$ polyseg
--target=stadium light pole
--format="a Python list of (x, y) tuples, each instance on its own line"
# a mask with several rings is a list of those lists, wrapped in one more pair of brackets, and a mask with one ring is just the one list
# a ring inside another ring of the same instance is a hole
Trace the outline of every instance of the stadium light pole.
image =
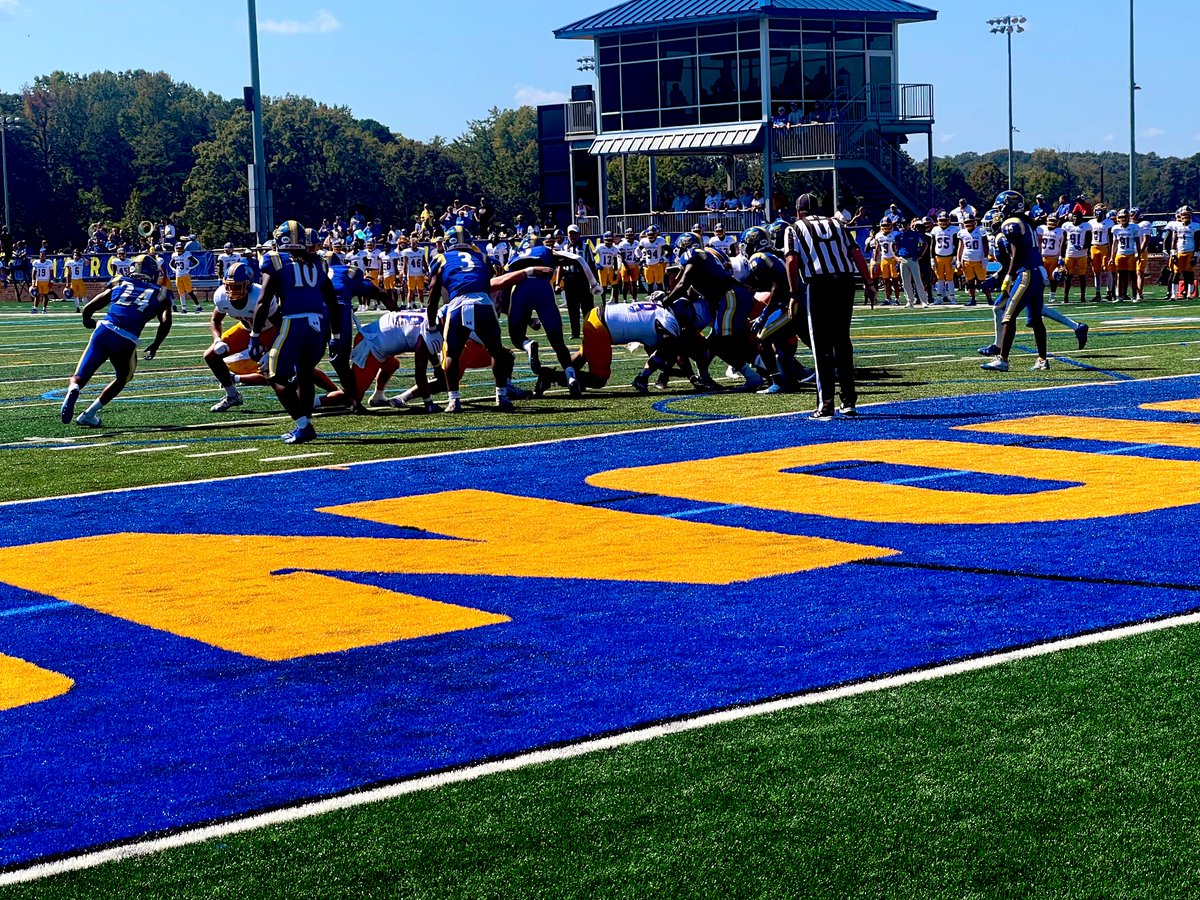
[(1012, 44), (1011, 39), (1013, 32), (1022, 33), (1027, 19), (1023, 16), (1010, 15), (986, 20), (992, 34), (1005, 34), (1007, 43), (1008, 89), (1008, 189), (1013, 190), (1014, 177), (1013, 148), (1014, 143), (1012, 65)]
[(1136, 149), (1135, 126), (1135, 98), (1138, 87), (1135, 80), (1134, 18), (1134, 0), (1129, 1), (1129, 72), (1130, 132), (1128, 209), (1132, 209), (1135, 204), (1136, 178)]
[(252, 114), (252, 127), (254, 162), (254, 186), (256, 197), (254, 221), (257, 239), (261, 243), (265, 240), (271, 224), (265, 222), (267, 207), (267, 188), (266, 165), (261, 106), (256, 7), (255, 0), (248, 0), (248, 14), (251, 70)]
[(11, 229), (9, 202), (7, 167), (6, 134), (20, 128), (20, 120), (17, 116), (0, 116), (0, 169), (2, 169), (4, 209), (4, 225)]

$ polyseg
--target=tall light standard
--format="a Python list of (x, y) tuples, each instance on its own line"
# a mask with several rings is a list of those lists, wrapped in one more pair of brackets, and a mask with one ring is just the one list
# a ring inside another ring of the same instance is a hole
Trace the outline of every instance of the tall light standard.
[(1129, 76), (1130, 132), (1128, 209), (1132, 209), (1135, 204), (1136, 178), (1135, 112), (1135, 94), (1139, 88), (1135, 81), (1134, 21), (1134, 0), (1130, 0), (1129, 5)]
[(246, 105), (252, 115), (252, 132), (254, 156), (251, 205), (254, 230), (260, 243), (265, 241), (271, 229), (271, 224), (268, 220), (268, 200), (266, 164), (262, 121), (258, 50), (256, 6), (255, 0), (248, 0), (248, 14), (251, 70), (251, 85), (246, 97)]
[(1013, 100), (1012, 77), (1012, 48), (1011, 37), (1014, 32), (1022, 33), (1027, 19), (1023, 16), (1011, 15), (990, 19), (986, 21), (990, 28), (990, 33), (1006, 35), (1007, 43), (1008, 83), (1008, 189), (1012, 191), (1014, 179), (1013, 154)]
[(4, 209), (4, 226), (11, 228), (9, 204), (7, 169), (6, 137), (7, 133), (20, 129), (20, 120), (17, 116), (0, 115), (0, 169), (2, 169)]

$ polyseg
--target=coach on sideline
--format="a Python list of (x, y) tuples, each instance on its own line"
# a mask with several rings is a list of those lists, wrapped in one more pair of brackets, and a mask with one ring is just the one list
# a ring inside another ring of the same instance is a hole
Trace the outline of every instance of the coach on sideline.
[(873, 304), (875, 291), (864, 256), (849, 230), (837, 219), (817, 213), (817, 198), (808, 192), (797, 197), (796, 222), (785, 231), (784, 250), (791, 289), (798, 303), (807, 295), (807, 313), (811, 344), (815, 362), (818, 402), (811, 419), (828, 420), (834, 417), (834, 378), (840, 383), (841, 413), (847, 416), (857, 416), (854, 364), (850, 330), (856, 288), (854, 278), (855, 267), (863, 279), (866, 299)]

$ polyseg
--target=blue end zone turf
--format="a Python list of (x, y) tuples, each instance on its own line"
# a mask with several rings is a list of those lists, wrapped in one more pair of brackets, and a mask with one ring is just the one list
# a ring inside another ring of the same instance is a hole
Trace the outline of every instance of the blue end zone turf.
[[(959, 427), (1051, 414), (1188, 424), (1192, 414), (1139, 409), (1142, 403), (1200, 397), (1200, 378), (1188, 378), (864, 407), (861, 419), (818, 424), (797, 416), (711, 423), (524, 447), (19, 504), (0, 507), (0, 548), (126, 533), (138, 535), (139, 566), (183, 574), (205, 566), (199, 584), (216, 599), (245, 601), (240, 614), (252, 626), (258, 609), (243, 564), (272, 548), (272, 538), (427, 538), (419, 516), (387, 524), (315, 510), (324, 507), (472, 489), (659, 517), (664, 524), (711, 523), (761, 534), (802, 535), (898, 551), (822, 568), (723, 584), (588, 580), (592, 558), (614, 539), (609, 531), (566, 528), (552, 515), (520, 523), (576, 561), (579, 578), (404, 573), (402, 560), (388, 557), (383, 573), (339, 571), (315, 552), (302, 569), (336, 573), (338, 585), (365, 585), (508, 617), (479, 627), (277, 660), (261, 659), (9, 584), (0, 585), (0, 653), (72, 679), (67, 692), (0, 711), (0, 865), (12, 867), (51, 856), (667, 719), (968, 657), (1200, 608), (1200, 580), (1190, 539), (1196, 511), (1188, 505), (1122, 515), (992, 524), (989, 504), (1072, 490), (1084, 481), (1034, 470), (1000, 474), (969, 468), (1014, 446), (1129, 458), (1129, 465), (1195, 462), (1160, 488), (1165, 500), (1200, 491), (1200, 449), (1070, 438), (963, 431)], [(712, 483), (662, 484), (658, 492), (597, 487), (584, 479), (615, 470), (830, 443), (902, 441), (961, 444), (962, 471), (930, 463), (930, 444), (912, 443), (912, 459), (788, 465), (783, 479), (815, 475), (843, 488), (865, 483), (979, 495), (974, 524), (935, 524), (920, 505), (890, 520), (872, 521), (876, 508), (843, 519), (836, 508), (798, 512), (706, 499)], [(166, 556), (155, 535), (249, 535), (215, 568), (175, 544)], [(658, 548), (701, 573), (743, 563), (719, 542)], [(457, 550), (470, 561), (484, 551), (464, 542)], [(0, 569), (0, 580), (21, 583), (21, 572)]]

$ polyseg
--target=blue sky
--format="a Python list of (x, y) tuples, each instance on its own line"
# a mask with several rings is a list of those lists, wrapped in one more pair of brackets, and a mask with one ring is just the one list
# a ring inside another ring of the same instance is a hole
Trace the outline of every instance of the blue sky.
[[(586, 42), (554, 40), (552, 30), (616, 4), (611, 0), (427, 3), (374, 4), (320, 0), (258, 0), (262, 86), (266, 94), (296, 93), (370, 117), (411, 138), (454, 137), (491, 108), (557, 100), (589, 76), (576, 71), (576, 58), (590, 50)], [(900, 80), (935, 84), (937, 155), (1004, 148), (1007, 104), (1004, 38), (989, 34), (984, 19), (1002, 13), (1029, 17), (1028, 32), (1013, 37), (1016, 147), (1124, 151), (1128, 146), (1128, 0), (1061, 0), (1051, 3), (926, 0), (940, 14), (937, 22), (903, 26), (900, 41)], [(169, 4), (130, 0), (104, 4), (79, 0), (0, 0), (0, 91), (15, 92), (38, 75), (59, 68), (77, 72), (137, 68), (166, 71), (174, 78), (228, 97), (238, 97), (249, 79), (245, 1), (213, 0), (205, 4)], [(1193, 15), (1181, 15), (1182, 0), (1156, 4), (1138, 0), (1138, 150), (1168, 155), (1200, 153), (1200, 126), (1181, 69), (1194, 47)]]

